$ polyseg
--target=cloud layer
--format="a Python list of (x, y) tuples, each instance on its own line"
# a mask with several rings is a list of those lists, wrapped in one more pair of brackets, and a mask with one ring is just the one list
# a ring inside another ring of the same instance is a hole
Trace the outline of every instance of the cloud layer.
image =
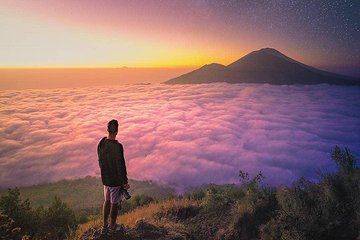
[(238, 182), (238, 170), (242, 169), (253, 174), (262, 170), (269, 184), (288, 184), (301, 176), (316, 179), (318, 169), (332, 170), (334, 166), (330, 160), (330, 151), (334, 145), (347, 146), (359, 156), (360, 152), (360, 88), (323, 85), (307, 86), (275, 86), (264, 84), (236, 84), (217, 83), (213, 84), (171, 86), (158, 84), (152, 85), (126, 85), (107, 88), (107, 87), (68, 89), (0, 91), (0, 186), (28, 185), (67, 178), (73, 178), (99, 174), (96, 151), (96, 145), (101, 138), (106, 135), (106, 123), (113, 118), (118, 119), (120, 124), (119, 140), (124, 145), (129, 177), (142, 180), (147, 179), (176, 186), (179, 190), (211, 182), (220, 183)]

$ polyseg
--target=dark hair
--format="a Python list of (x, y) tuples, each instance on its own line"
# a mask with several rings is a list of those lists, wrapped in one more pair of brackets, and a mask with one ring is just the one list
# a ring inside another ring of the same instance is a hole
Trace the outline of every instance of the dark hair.
[(118, 132), (118, 125), (119, 125), (117, 120), (113, 119), (114, 120), (109, 121), (107, 127), (108, 132), (110, 133), (114, 133)]

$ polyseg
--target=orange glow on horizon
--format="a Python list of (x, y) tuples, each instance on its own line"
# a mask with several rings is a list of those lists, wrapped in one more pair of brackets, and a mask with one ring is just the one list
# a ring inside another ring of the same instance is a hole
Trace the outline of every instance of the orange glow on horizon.
[(41, 89), (58, 88), (109, 85), (126, 84), (151, 83), (160, 83), (193, 70), (197, 67), (185, 67), (163, 68), (127, 68), (121, 67), (123, 68), (0, 68), (0, 90), (15, 89)]
[[(64, 6), (57, 3), (53, 6), (33, 2), (26, 4), (9, 1), (5, 1), (0, 11), (2, 18), (0, 25), (0, 33), (2, 40), (0, 63), (0, 68), (110, 68), (126, 66), (131, 67), (193, 67), (215, 62), (226, 65), (257, 48), (243, 43), (241, 50), (221, 37), (211, 37), (205, 32), (201, 34), (184, 27), (173, 28), (159, 19), (155, 19), (152, 27), (146, 23), (146, 19), (142, 22), (134, 20), (133, 16), (124, 16), (123, 22), (112, 17), (93, 15), (94, 20), (89, 15), (91, 11), (69, 15)], [(169, 27), (164, 29), (164, 24)]]

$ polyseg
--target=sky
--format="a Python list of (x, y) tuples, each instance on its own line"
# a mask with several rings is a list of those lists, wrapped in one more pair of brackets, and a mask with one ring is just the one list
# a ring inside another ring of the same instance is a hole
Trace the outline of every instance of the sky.
[(272, 47), (293, 58), (302, 62), (322, 69), (360, 77), (360, 2), (355, 0), (328, 1), (312, 0), (295, 1), (291, 0), (246, 0), (240, 1), (230, 0), (226, 1), (210, 0), (172, 0), (168, 1), (154, 0), (96, 0), (80, 1), (30, 0), (26, 1), (12, 0), (0, 0), (0, 68), (63, 67), (177, 67), (199, 66), (207, 63), (216, 62), (227, 65), (254, 50), (266, 47)]
[(297, 85), (241, 84), (216, 83), (194, 85), (166, 85), (162, 84), (140, 85), (119, 85), (115, 87), (62, 88), (56, 89), (10, 90), (0, 91), (0, 187), (13, 187), (60, 180), (66, 178), (80, 178), (88, 175), (99, 176), (99, 170), (96, 147), (101, 138), (107, 134), (106, 130), (107, 122), (113, 118), (119, 120), (119, 132), (117, 138), (124, 146), (128, 177), (132, 179), (149, 180), (173, 186), (180, 192), (193, 187), (208, 183), (239, 183), (238, 170), (248, 171), (252, 177), (261, 170), (266, 177), (265, 182), (274, 185), (288, 185), (303, 176), (310, 180), (317, 181), (320, 172), (334, 171), (334, 163), (329, 159), (334, 146), (348, 147), (358, 158), (360, 154), (360, 88), (356, 87), (325, 85), (327, 84), (303, 86)]
[(123, 67), (119, 68), (4, 68), (0, 69), (0, 90), (17, 89), (39, 89), (79, 87), (97, 86), (127, 84), (147, 84), (164, 82), (172, 78), (187, 72), (194, 70), (194, 67), (145, 67), (141, 68), (137, 67)]
[(208, 63), (216, 62), (227, 65), (255, 50), (271, 47), (296, 60), (324, 70), (360, 77), (360, 1), (280, 0), (245, 0), (241, 1), (193, 0), (89, 0), (85, 1), (61, 0), (0, 0), (0, 187), (12, 187), (99, 174), (96, 150), (97, 143), (106, 133), (106, 123), (114, 118), (120, 121), (119, 140), (124, 144), (129, 177), (140, 180), (152, 180), (174, 186), (180, 191), (206, 183), (237, 183), (239, 169), (255, 174), (262, 170), (267, 183), (277, 185), (288, 184), (302, 176), (316, 181), (319, 170), (335, 170), (330, 158), (331, 149), (336, 145), (349, 148), (360, 157), (360, 87), (333, 86), (324, 84), (311, 86), (275, 86), (267, 84), (231, 84), (222, 83), (172, 86), (159, 83)]

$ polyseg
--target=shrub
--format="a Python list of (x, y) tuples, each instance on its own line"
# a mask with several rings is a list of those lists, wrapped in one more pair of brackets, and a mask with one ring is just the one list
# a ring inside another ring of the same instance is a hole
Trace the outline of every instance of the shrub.
[(0, 200), (0, 209), (1, 215), (0, 219), (1, 225), (1, 233), (6, 235), (7, 234), (13, 233), (17, 236), (22, 237), (28, 236), (32, 239), (64, 239), (67, 233), (77, 228), (77, 225), (74, 213), (66, 204), (56, 197), (50, 207), (46, 209), (42, 207), (40, 207), (35, 210), (31, 208), (29, 200), (27, 199), (23, 201), (20, 198), (20, 191), (16, 188), (14, 189), (9, 189), (8, 194), (1, 197)]
[(195, 200), (202, 200), (206, 195), (206, 189), (200, 188), (197, 189), (191, 192), (187, 193), (184, 194), (184, 197), (188, 199)]
[(42, 224), (43, 236), (46, 236), (46, 239), (64, 239), (67, 233), (71, 230), (76, 229), (77, 225), (75, 216), (72, 210), (63, 202), (56, 196), (53, 202), (50, 207), (43, 212), (42, 217)]
[(251, 239), (258, 238), (260, 234), (259, 229), (261, 225), (266, 223), (272, 218), (277, 207), (277, 204), (275, 194), (275, 190), (269, 187), (263, 186), (262, 182), (264, 178), (261, 172), (252, 178), (250, 178), (248, 173), (241, 171), (239, 173), (241, 184), (239, 191), (243, 193), (238, 195), (233, 199), (237, 200), (233, 206), (231, 216), (232, 214), (233, 219), (229, 226), (225, 231), (221, 232), (221, 236), (218, 238), (227, 239)]
[(205, 211), (220, 211), (228, 207), (233, 203), (234, 203), (234, 199), (229, 196), (229, 194), (225, 194), (225, 190), (224, 187), (216, 186), (214, 185), (209, 187), (206, 191), (205, 196), (202, 200), (201, 205), (201, 207), (203, 207)]
[(287, 188), (277, 192), (277, 197), (279, 208), (276, 217), (267, 223), (262, 232), (263, 239), (325, 239), (357, 239), (360, 229), (359, 213), (360, 199), (360, 174), (356, 159), (347, 148), (343, 149), (335, 147), (331, 157), (336, 164), (338, 169), (337, 173), (327, 174), (323, 174), (319, 183), (312, 183), (302, 178), (294, 184), (292, 188)]
[(22, 201), (20, 198), (20, 194), (19, 189), (15, 188), (16, 189), (8, 189), (8, 194), (1, 197), (0, 200), (0, 211), (5, 215), (6, 215), (13, 220), (15, 225), (21, 229), (21, 235), (34, 235), (36, 231), (33, 226), (35, 217), (34, 212), (31, 207), (28, 199)]

